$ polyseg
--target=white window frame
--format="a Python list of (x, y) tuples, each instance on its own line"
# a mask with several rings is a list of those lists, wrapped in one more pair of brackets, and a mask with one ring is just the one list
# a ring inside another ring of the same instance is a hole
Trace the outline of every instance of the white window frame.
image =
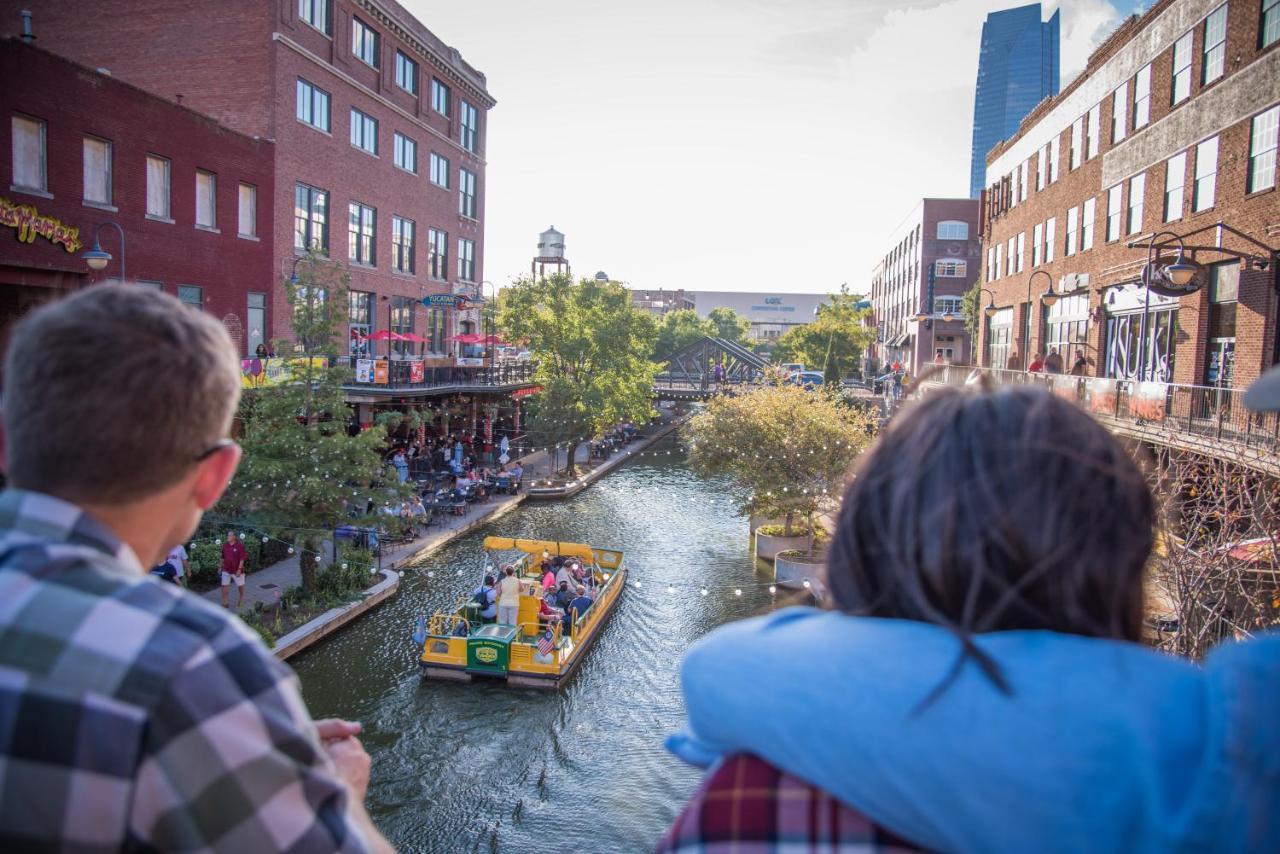
[(1192, 206), (1193, 213), (1213, 208), (1216, 200), (1216, 178), (1218, 169), (1219, 137), (1215, 136), (1199, 143), (1196, 148), (1195, 171)]
[(1083, 161), (1083, 143), (1084, 117), (1080, 117), (1073, 122), (1071, 128), (1070, 167), (1070, 171), (1073, 171), (1079, 167)]
[(459, 172), (459, 215), (473, 220), (477, 219), (476, 174), (460, 167)]
[(1081, 209), (1080, 250), (1082, 252), (1091, 250), (1094, 245), (1094, 233), (1096, 222), (1096, 198), (1092, 197), (1084, 201)]
[(475, 241), (467, 238), (458, 238), (458, 249), (459, 279), (468, 282), (475, 281)]
[(1276, 187), (1278, 125), (1280, 125), (1280, 104), (1252, 117), (1250, 129), (1250, 142), (1246, 192), (1253, 193)]
[(1098, 155), (1100, 148), (1100, 104), (1095, 104), (1090, 110), (1087, 115), (1086, 146), (1086, 160), (1092, 159)]
[(1105, 241), (1109, 243), (1119, 239), (1123, 231), (1123, 193), (1124, 181), (1107, 189), (1107, 211)]
[(450, 186), (449, 182), (450, 174), (450, 164), (448, 159), (433, 151), (429, 155), (430, 162), (429, 177), (430, 182), (434, 185), (442, 188), (448, 190)]
[(257, 233), (256, 186), (241, 181), (238, 186), (238, 204), (237, 233), (238, 237), (257, 239)]
[(1048, 168), (1048, 145), (1037, 152), (1036, 188), (1037, 192), (1041, 191), (1045, 188), (1046, 184)]
[(1163, 208), (1163, 222), (1168, 223), (1181, 219), (1184, 205), (1184, 198), (1187, 152), (1183, 151), (1166, 160), (1166, 167)]
[[(377, 208), (354, 200), (348, 203), (348, 262), (362, 266), (375, 267), (377, 262)], [(363, 242), (367, 237), (368, 241), (367, 253)]]
[(1020, 273), (1025, 269), (1024, 263), (1025, 259), (1025, 244), (1026, 232), (1019, 232), (1016, 237), (1017, 251), (1017, 272)]
[(416, 221), (393, 214), (392, 221), (392, 266), (394, 271), (404, 274), (413, 275), (416, 271)]
[[(196, 169), (195, 215), (195, 227), (202, 230), (217, 231), (217, 174), (207, 170)], [(201, 192), (202, 177), (208, 179), (208, 221), (202, 223)]]
[[(12, 188), (16, 191), (31, 191), (41, 194), (48, 194), (47, 135), (47, 123), (43, 120), (20, 114), (13, 114), (11, 121), (12, 172)], [(35, 164), (26, 164), (22, 158), (23, 150), (18, 143), (19, 139), (29, 134), (34, 138), (35, 156), (36, 160)], [(35, 182), (20, 180), (19, 176), (34, 178)]]
[[(91, 135), (85, 135), (82, 142), (83, 160), (83, 201), (87, 204), (100, 207), (111, 207), (113, 196), (113, 147), (111, 141)], [(99, 146), (102, 156), (102, 186), (93, 189), (100, 189), (103, 197), (99, 198), (90, 195), (90, 185), (95, 176), (91, 175), (91, 169), (95, 164), (91, 163), (91, 149)]]
[(1054, 259), (1054, 245), (1056, 241), (1056, 217), (1051, 217), (1046, 221), (1045, 228), (1043, 256), (1046, 264), (1052, 263)]
[(1056, 134), (1050, 141), (1050, 165), (1049, 184), (1057, 182), (1060, 176), (1060, 134)]
[(428, 227), (427, 236), (428, 262), (427, 277), (434, 280), (448, 280), (448, 258), (447, 254), (448, 242), (448, 234), (445, 230)]
[(1113, 92), (1112, 101), (1112, 120), (1111, 141), (1113, 145), (1125, 139), (1128, 119), (1128, 81), (1126, 80)]
[(1227, 4), (1224, 3), (1207, 15), (1203, 25), (1201, 86), (1206, 85), (1222, 77), (1225, 72), (1225, 55), (1227, 32)]
[[(172, 165), (170, 160), (158, 155), (146, 154), (146, 218), (173, 223), (172, 214), (171, 175)], [(162, 187), (153, 186), (153, 178), (162, 176)], [(153, 205), (153, 201), (161, 204)], [(157, 168), (153, 172), (153, 165)]]
[(1280, 40), (1280, 0), (1262, 0), (1259, 27), (1259, 49), (1264, 49)]
[(1033, 268), (1038, 267), (1042, 262), (1042, 250), (1044, 234), (1044, 227), (1042, 223), (1036, 223), (1033, 227), (1032, 250), (1032, 255), (1031, 264)]
[(1184, 33), (1173, 45), (1173, 69), (1171, 83), (1171, 104), (1176, 105), (1190, 98), (1191, 92), (1191, 74), (1193, 55), (1194, 29)]
[(967, 222), (954, 220), (946, 220), (937, 222), (936, 233), (937, 239), (942, 240), (967, 240), (969, 227)]
[(1129, 179), (1129, 195), (1127, 211), (1127, 234), (1137, 234), (1142, 232), (1143, 226), (1145, 196), (1145, 171), (1134, 176)]
[(1073, 206), (1068, 210), (1064, 248), (1064, 254), (1069, 257), (1076, 253), (1079, 228), (1079, 222), (1080, 210), (1078, 206)]
[(1147, 64), (1136, 73), (1134, 80), (1134, 94), (1132, 114), (1133, 118), (1133, 132), (1145, 126), (1150, 122), (1151, 65)]

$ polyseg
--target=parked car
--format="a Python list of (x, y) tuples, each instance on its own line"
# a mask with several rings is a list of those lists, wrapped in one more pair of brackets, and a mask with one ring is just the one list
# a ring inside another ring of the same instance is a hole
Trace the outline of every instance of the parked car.
[(801, 371), (791, 375), (788, 381), (793, 384), (798, 385), (810, 390), (816, 387), (820, 387), (824, 385), (825, 379), (821, 372), (813, 371)]
[(789, 377), (805, 371), (805, 366), (800, 363), (785, 363), (780, 365), (780, 369)]

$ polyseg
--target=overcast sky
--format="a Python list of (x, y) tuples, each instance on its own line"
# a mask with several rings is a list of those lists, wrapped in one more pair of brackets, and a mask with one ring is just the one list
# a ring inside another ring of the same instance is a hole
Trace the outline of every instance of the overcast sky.
[[(847, 281), (855, 292), (866, 292), (872, 267), (895, 227), (919, 198), (967, 195), (973, 100), (981, 26), (987, 12), (1020, 4), (994, 4), (988, 0), (562, 0), (540, 3), (524, 0), (400, 1), (486, 75), (498, 105), (488, 114), (485, 275), (499, 286), (528, 271), (539, 232), (553, 224), (566, 235), (566, 252), (578, 277), (601, 270), (635, 288), (827, 292)], [(1140, 4), (1137, 0), (1062, 0), (1045, 5), (1045, 18), (1059, 4), (1062, 12), (1062, 84), (1082, 69), (1088, 53)]]

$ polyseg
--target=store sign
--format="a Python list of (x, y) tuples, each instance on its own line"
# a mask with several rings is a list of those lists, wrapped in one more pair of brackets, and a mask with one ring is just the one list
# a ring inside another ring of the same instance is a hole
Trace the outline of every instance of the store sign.
[(425, 366), (422, 360), (410, 362), (409, 371), (411, 383), (420, 383), (424, 382), (425, 376)]
[(533, 395), (539, 393), (544, 389), (540, 386), (534, 386), (529, 388), (524, 388), (518, 389), (512, 392), (511, 396), (513, 399), (517, 399)]
[(383, 359), (374, 361), (374, 366), (373, 383), (387, 385), (389, 381), (389, 364), (387, 360)]
[(484, 364), (484, 359), (481, 357), (459, 357), (455, 360), (458, 367), (482, 367)]
[(464, 310), (472, 300), (464, 295), (454, 294), (433, 294), (423, 298), (421, 303), (430, 308), (434, 308), (450, 310)]
[(16, 229), (18, 242), (33, 243), (37, 235), (63, 247), (66, 252), (71, 253), (78, 251), (83, 245), (79, 239), (79, 228), (67, 225), (53, 217), (40, 215), (34, 206), (17, 204), (6, 198), (0, 196), (0, 224)]

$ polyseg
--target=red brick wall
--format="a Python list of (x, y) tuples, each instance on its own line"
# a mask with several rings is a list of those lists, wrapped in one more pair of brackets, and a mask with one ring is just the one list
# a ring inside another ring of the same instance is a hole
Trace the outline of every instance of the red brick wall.
[[(1060, 129), (1061, 169), (1059, 181), (1035, 191), (1036, 155), (1030, 157), (1028, 199), (985, 224), (984, 243), (1004, 248), (1010, 237), (1025, 231), (1028, 245), (1023, 273), (988, 282), (985, 246), (982, 259), (984, 286), (994, 291), (997, 307), (1025, 302), (1029, 275), (1042, 269), (1058, 286), (1066, 274), (1084, 273), (1089, 276), (1090, 307), (1095, 311), (1089, 327), (1089, 342), (1099, 353), (1104, 345), (1105, 320), (1100, 310), (1103, 287), (1136, 279), (1147, 257), (1145, 248), (1127, 249), (1128, 240), (1148, 240), (1154, 232), (1169, 230), (1182, 237), (1222, 221), (1264, 244), (1280, 245), (1280, 196), (1274, 189), (1245, 195), (1249, 148), (1250, 118), (1220, 128), (1215, 206), (1199, 213), (1191, 213), (1195, 165), (1195, 144), (1187, 150), (1182, 217), (1167, 223), (1162, 220), (1166, 159), (1146, 167), (1142, 225), (1137, 234), (1128, 235), (1129, 176), (1123, 178), (1121, 238), (1106, 242), (1107, 187), (1103, 185), (1103, 161), (1111, 146), (1111, 96), (1101, 100), (1100, 153), (1070, 171), (1070, 123)], [(1151, 121), (1145, 128), (1128, 133), (1122, 145), (1147, 132), (1173, 111), (1197, 109), (1200, 92), (1219, 86), (1280, 45), (1258, 52), (1258, 4), (1247, 0), (1229, 0), (1225, 75), (1207, 86), (1201, 84), (1203, 26), (1197, 23), (1194, 32), (1191, 99), (1171, 106), (1172, 42), (1152, 62)], [(1275, 263), (1266, 271), (1242, 269), (1236, 336), (1235, 384), (1243, 387), (1274, 361), (1277, 314)], [(1181, 299), (1174, 381), (1185, 383), (1204, 383), (1208, 296), (1204, 291)], [(1063, 253), (1068, 209), (1095, 197), (1094, 249), (1068, 257)], [(1054, 262), (1032, 268), (1030, 244), (1034, 227), (1051, 217), (1057, 217)], [(1042, 333), (1043, 305), (1035, 298), (1031, 351), (1043, 351)], [(1177, 1), (1159, 3), (1136, 27), (1129, 28), (1128, 39), (1146, 37), (1144, 27)], [(1241, 252), (1261, 252), (1257, 246), (1224, 232), (1221, 246)], [(1188, 245), (1215, 246), (1215, 229), (1187, 238)], [(1205, 265), (1232, 259), (1225, 253), (1202, 251), (1194, 259)], [(1033, 117), (1042, 121), (1067, 92), (1038, 109)], [(1280, 80), (1272, 80), (1269, 103), (1280, 103)], [(992, 150), (989, 164), (1012, 145), (1017, 137)], [(1125, 42), (1124, 38), (1107, 43), (1106, 52), (1112, 54)], [(1020, 130), (1020, 136), (1035, 132), (1037, 121), (1029, 121)], [(1044, 292), (1044, 276), (1037, 276), (1034, 293)], [(1015, 324), (1015, 338), (1021, 339), (1021, 311)], [(1127, 103), (1132, 110), (1133, 84), (1130, 76)], [(1090, 73), (1103, 65), (1091, 60)], [(1079, 80), (1066, 91), (1076, 90)]]
[[(248, 291), (271, 293), (273, 145), (237, 134), (196, 113), (147, 94), (131, 86), (13, 40), (0, 41), (0, 79), (22, 83), (0, 87), (0, 108), (6, 124), (0, 138), (0, 195), (79, 228), (86, 249), (92, 245), (95, 228), (109, 219), (124, 228), (128, 278), (162, 282), (165, 291), (175, 294), (178, 283), (203, 287), (206, 311), (226, 321), (234, 333), (245, 323)], [(66, 288), (121, 275), (118, 236), (110, 227), (103, 232), (102, 245), (114, 258), (102, 273), (90, 274), (79, 252), (69, 253), (40, 237), (30, 244), (17, 242), (11, 229), (0, 230), (0, 289), (26, 283)], [(47, 122), (48, 198), (13, 190), (11, 116), (18, 112)], [(112, 142), (112, 211), (83, 203), (83, 138), (89, 134)], [(146, 156), (151, 153), (171, 160), (171, 224), (146, 218)], [(215, 172), (218, 234), (195, 228), (195, 170)], [(257, 186), (257, 240), (238, 238), (238, 185), (242, 182)], [(268, 315), (276, 313), (276, 305), (269, 300)]]

